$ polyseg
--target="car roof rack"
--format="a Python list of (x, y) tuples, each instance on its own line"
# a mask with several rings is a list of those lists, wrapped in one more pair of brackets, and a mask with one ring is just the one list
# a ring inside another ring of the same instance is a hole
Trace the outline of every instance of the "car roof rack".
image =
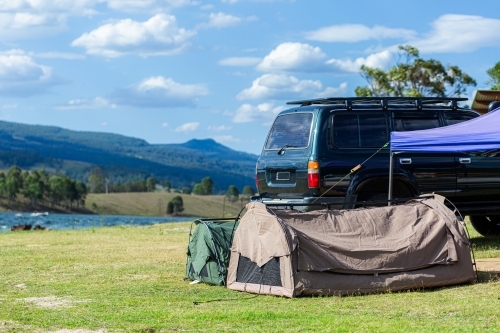
[(291, 105), (309, 106), (314, 104), (319, 105), (345, 105), (348, 110), (352, 110), (352, 105), (378, 105), (387, 110), (388, 104), (411, 104), (416, 105), (417, 109), (421, 109), (423, 105), (442, 104), (447, 104), (452, 109), (457, 109), (459, 102), (468, 100), (468, 98), (458, 97), (332, 97), (328, 98), (324, 98), (304, 100), (286, 102), (286, 104)]

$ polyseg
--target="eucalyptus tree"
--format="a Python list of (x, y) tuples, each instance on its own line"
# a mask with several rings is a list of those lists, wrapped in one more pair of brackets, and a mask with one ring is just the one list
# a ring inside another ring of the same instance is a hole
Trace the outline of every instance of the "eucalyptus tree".
[(386, 71), (379, 68), (374, 68), (363, 65), (360, 67), (362, 77), (368, 82), (368, 86), (358, 86), (355, 90), (356, 96), (364, 97), (381, 96), (387, 97), (391, 96), (398, 97), (421, 97), (426, 96), (431, 97), (464, 96), (467, 86), (476, 86), (476, 81), (457, 66), (447, 65), (443, 65), (440, 61), (433, 59), (422, 59), (417, 48), (407, 45), (405, 46), (399, 46), (399, 59), (395, 65)]
[(30, 171), (24, 179), (23, 187), (22, 192), (25, 197), (29, 199), (33, 208), (37, 208), (38, 204), (38, 201), (43, 199), (44, 195), (45, 188), (44, 187), (45, 185), (43, 181), (41, 176), (38, 171)]
[(8, 200), (8, 204), (10, 205), (12, 201), (16, 198), (20, 191), (22, 187), (22, 176), (21, 178), (22, 170), (17, 166), (12, 166), (9, 170), (6, 177), (5, 185), (5, 189)]
[(493, 90), (500, 90), (500, 61), (499, 61), (491, 68), (487, 70), (487, 73), (490, 78), (490, 79), (487, 83), (492, 85), (490, 89)]

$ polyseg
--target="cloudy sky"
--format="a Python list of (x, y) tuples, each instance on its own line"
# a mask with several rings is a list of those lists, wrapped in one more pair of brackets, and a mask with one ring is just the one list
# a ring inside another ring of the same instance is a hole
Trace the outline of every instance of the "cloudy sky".
[[(359, 65), (387, 68), (397, 62), (397, 45), (409, 44), (418, 48), (423, 58), (435, 58), (446, 64), (457, 65), (478, 81), (478, 88), (488, 87), (486, 71), (500, 59), (500, 1), (491, 0), (479, 5), (471, 1), (419, 1), (383, 0), (375, 1), (261, 0), (0, 0), (0, 120), (31, 124), (52, 125), (80, 131), (111, 132), (144, 139), (151, 143), (182, 143), (194, 138), (211, 138), (236, 150), (259, 154), (272, 121), (278, 112), (286, 108), (285, 101), (320, 97), (353, 96), (355, 87), (366, 83), (359, 73)], [(470, 88), (467, 95), (472, 98), (475, 88)]]

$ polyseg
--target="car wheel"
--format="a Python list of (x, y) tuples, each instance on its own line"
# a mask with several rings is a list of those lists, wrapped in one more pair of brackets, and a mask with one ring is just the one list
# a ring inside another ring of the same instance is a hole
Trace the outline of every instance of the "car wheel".
[(500, 215), (495, 215), (491, 216), (470, 216), (470, 220), (472, 225), (477, 232), (484, 236), (500, 235)]

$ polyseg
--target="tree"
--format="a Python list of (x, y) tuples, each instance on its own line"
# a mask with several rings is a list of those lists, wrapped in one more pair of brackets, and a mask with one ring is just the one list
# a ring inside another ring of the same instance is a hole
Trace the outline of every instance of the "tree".
[(210, 177), (206, 177), (202, 179), (201, 183), (197, 183), (193, 188), (193, 194), (198, 195), (211, 195), (213, 192), (213, 182), (211, 178)]
[(61, 176), (54, 175), (49, 178), (50, 200), (50, 207), (54, 207), (55, 204), (59, 204), (64, 198), (66, 190), (66, 183), (64, 178), (65, 177)]
[(400, 57), (397, 63), (387, 71), (377, 68), (373, 68), (363, 65), (361, 67), (361, 75), (368, 81), (368, 86), (358, 87), (355, 90), (356, 96), (365, 97), (377, 96), (412, 97), (420, 97), (427, 96), (431, 97), (462, 96), (466, 91), (466, 86), (476, 86), (476, 81), (466, 73), (462, 72), (458, 66), (444, 65), (437, 60), (433, 59), (425, 60), (420, 58), (418, 48), (407, 45), (397, 47), (400, 51)]
[(176, 196), (170, 200), (167, 206), (167, 214), (172, 215), (177, 215), (184, 210), (182, 197), (180, 196)]
[(101, 168), (97, 167), (91, 169), (88, 177), (88, 181), (90, 185), (90, 188), (91, 192), (96, 193), (101, 193), (105, 192), (105, 180), (107, 179), (107, 175), (103, 172)]
[(213, 181), (210, 177), (206, 177), (202, 179), (201, 184), (204, 189), (204, 194), (207, 195), (211, 195), (213, 192)]
[(242, 192), (243, 196), (247, 197), (251, 197), (251, 196), (255, 195), (255, 191), (252, 186), (248, 185), (244, 187)]
[(492, 85), (491, 90), (500, 90), (500, 61), (499, 61), (491, 68), (487, 70), (487, 74), (490, 76), (490, 80), (486, 83)]
[(164, 182), (163, 180), (162, 186), (164, 187), (165, 191), (169, 192), (172, 186), (171, 185), (170, 181), (166, 180)]
[(184, 194), (191, 194), (191, 191), (189, 187), (183, 187), (182, 192)]
[(33, 208), (37, 208), (38, 200), (42, 200), (44, 195), (45, 189), (44, 187), (45, 185), (40, 175), (37, 171), (33, 171), (28, 174), (24, 180), (23, 195), (30, 200)]
[(226, 197), (230, 202), (234, 202), (238, 200), (239, 195), (239, 191), (236, 186), (232, 185), (230, 185), (226, 193)]
[(83, 208), (85, 206), (85, 202), (87, 193), (88, 193), (88, 189), (86, 185), (83, 182), (77, 181), (75, 187), (76, 185), (77, 199), (77, 208), (80, 208), (80, 204)]
[(193, 189), (192, 193), (196, 195), (205, 195), (205, 189), (202, 184), (198, 184), (200, 183), (194, 185)]
[(150, 192), (154, 192), (156, 188), (156, 179), (152, 177), (148, 177), (150, 178), (147, 178), (146, 183), (147, 191)]
[(22, 187), (22, 178), (21, 176), (22, 172), (20, 168), (16, 166), (12, 166), (9, 170), (7, 174), (5, 184), (5, 188), (8, 199), (8, 203), (10, 204), (20, 191)]

